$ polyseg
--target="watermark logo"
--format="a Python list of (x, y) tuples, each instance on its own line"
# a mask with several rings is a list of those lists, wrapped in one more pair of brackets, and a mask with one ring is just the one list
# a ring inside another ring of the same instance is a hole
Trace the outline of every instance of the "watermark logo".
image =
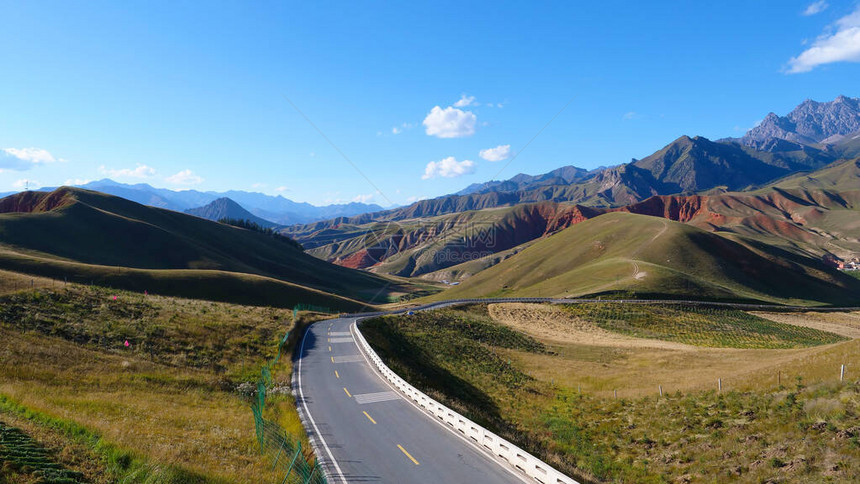
[(368, 267), (390, 259), (404, 252), (417, 248), (420, 253), (416, 256), (424, 261), (433, 260), (433, 267), (442, 268), (482, 258), (494, 254), (499, 249), (498, 229), (494, 224), (469, 221), (463, 222), (441, 220), (436, 222), (426, 221), (409, 221), (403, 222), (389, 221), (375, 224), (364, 233), (361, 243), (361, 250), (352, 257), (360, 258), (361, 266)]

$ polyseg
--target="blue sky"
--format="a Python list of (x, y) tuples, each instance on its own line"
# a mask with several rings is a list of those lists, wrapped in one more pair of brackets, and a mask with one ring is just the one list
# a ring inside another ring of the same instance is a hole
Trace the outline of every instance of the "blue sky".
[(740, 135), (771, 111), (782, 115), (807, 98), (824, 101), (842, 94), (860, 97), (860, 7), (856, 1), (592, 2), (430, 2), (393, 4), (368, 2), (82, 2), (0, 1), (0, 150), (0, 192), (14, 190), (29, 179), (31, 188), (106, 178), (178, 189), (259, 191), (317, 204), (362, 200), (387, 205), (454, 192), (474, 182), (508, 178), (520, 172), (536, 174), (569, 164), (587, 168), (624, 163), (647, 155), (684, 134), (717, 138)]

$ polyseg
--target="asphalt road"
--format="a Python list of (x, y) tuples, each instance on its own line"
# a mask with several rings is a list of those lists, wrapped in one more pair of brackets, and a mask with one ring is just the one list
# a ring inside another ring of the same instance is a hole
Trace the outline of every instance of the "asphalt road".
[[(350, 331), (356, 317), (405, 312), (407, 308), (385, 313), (368, 313), (315, 323), (309, 327), (302, 341), (298, 360), (295, 365), (297, 384), (297, 403), (306, 428), (315, 445), (317, 454), (333, 483), (362, 482), (414, 483), (515, 483), (530, 482), (492, 459), (448, 427), (441, 425), (400, 395), (373, 371), (369, 363), (362, 355)], [(468, 299), (444, 301), (411, 308), (416, 311), (470, 303), (512, 302), (532, 302), (566, 304), (601, 301), (587, 299), (518, 298)], [(680, 304), (728, 307), (746, 310), (766, 309), (796, 311), (811, 308), (693, 301), (614, 300), (610, 302), (622, 304)], [(812, 310), (832, 311), (846, 308), (828, 308)]]
[(452, 430), (442, 426), (397, 393), (373, 371), (369, 363), (362, 355), (350, 331), (354, 317), (313, 323), (308, 329), (302, 341), (298, 359), (295, 363), (298, 405), (315, 446), (332, 483), (358, 482), (479, 484), (484, 483), (523, 483), (522, 479), (467, 442)]

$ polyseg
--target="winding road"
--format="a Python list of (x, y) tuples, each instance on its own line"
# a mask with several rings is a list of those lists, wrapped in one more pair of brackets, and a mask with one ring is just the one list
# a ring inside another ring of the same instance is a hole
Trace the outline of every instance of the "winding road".
[(454, 484), (511, 483), (526, 482), (512, 471), (492, 460), (488, 455), (453, 431), (439, 424), (409, 401), (405, 399), (377, 375), (368, 361), (359, 349), (351, 331), (356, 318), (342, 318), (314, 323), (307, 330), (302, 340), (296, 364), (297, 404), (318, 456), (322, 462), (331, 483), (374, 482), (395, 483), (450, 483)]
[[(384, 313), (357, 314), (315, 323), (306, 328), (294, 365), (294, 388), (300, 415), (330, 483), (375, 482), (398, 483), (521, 483), (530, 481), (424, 411), (399, 393), (378, 373), (357, 344), (354, 333), (356, 321), (367, 316), (402, 313), (406, 309)], [(600, 301), (591, 299), (501, 298), (497, 299), (472, 299), (440, 302), (410, 309), (416, 311), (470, 303), (526, 302), (566, 304)], [(717, 306), (748, 310), (777, 309), (772, 305), (763, 305), (683, 301), (657, 301), (617, 300), (612, 302), (624, 304), (680, 304)], [(781, 306), (782, 310), (808, 310), (812, 308)], [(819, 308), (816, 310), (843, 310), (856, 308)]]

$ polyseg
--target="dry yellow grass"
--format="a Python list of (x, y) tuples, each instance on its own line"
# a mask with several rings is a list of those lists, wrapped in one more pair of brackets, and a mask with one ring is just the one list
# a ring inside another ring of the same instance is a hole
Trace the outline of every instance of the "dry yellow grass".
[(860, 313), (856, 312), (814, 312), (792, 313), (751, 312), (753, 314), (773, 321), (807, 327), (835, 333), (851, 338), (860, 338)]
[(268, 481), (276, 478), (254, 444), (253, 420), (248, 405), (235, 394), (218, 390), (211, 373), (164, 366), (142, 360), (92, 351), (56, 338), (32, 334), (22, 334), (2, 329), (0, 335), (0, 393), (29, 408), (58, 418), (73, 421), (99, 433), (110, 442), (133, 451), (160, 465), (177, 465), (213, 477), (235, 482)]
[[(285, 332), (291, 328), (292, 311), (274, 308), (256, 307), (139, 294), (73, 285), (59, 285), (52, 291), (52, 280), (35, 281), (36, 290), (4, 296), (0, 303), (0, 395), (21, 406), (60, 421), (72, 422), (100, 435), (105, 442), (131, 452), (157, 468), (173, 466), (210, 478), (212, 482), (269, 482), (283, 479), (283, 473), (272, 472), (269, 458), (260, 455), (249, 401), (237, 391), (238, 384), (258, 380), (263, 363), (272, 359)], [(284, 394), (270, 395), (266, 417), (277, 421), (289, 433), (303, 440), (303, 448), (310, 449), (289, 390), (291, 370), (290, 347), (286, 347), (273, 372), (275, 386)], [(0, 418), (14, 421), (37, 438), (80, 460), (87, 453), (73, 440), (10, 411), (0, 410)], [(15, 287), (16, 273), (1, 273), (0, 287)], [(300, 321), (311, 321), (327, 316), (300, 312)], [(123, 348), (124, 337), (132, 341), (131, 348)]]
[(64, 285), (64, 281), (57, 281), (53, 279), (27, 275), (3, 270), (0, 270), (0, 295), (4, 295), (27, 289), (40, 289), (45, 288), (60, 287)]
[(603, 329), (593, 323), (570, 315), (556, 306), (516, 303), (488, 304), (488, 311), (491, 317), (499, 322), (547, 343), (582, 345), (602, 347), (692, 350), (696, 347), (680, 343), (626, 336)]
[[(408, 316), (392, 316), (364, 322), (363, 333), (395, 372), (424, 390), (582, 482), (859, 482), (860, 381), (854, 369), (860, 355), (860, 339), (793, 349), (725, 349), (699, 346), (678, 348), (611, 346), (614, 341), (579, 319), (553, 318), (553, 309), (542, 306), (478, 307), (439, 310)], [(757, 330), (764, 339), (778, 331), (789, 336), (798, 328), (774, 326), (742, 313), (699, 312), (686, 322), (673, 311), (655, 311), (645, 325), (660, 328), (641, 333), (661, 335), (673, 330), (713, 341), (735, 342), (700, 332), (730, 333), (734, 328), (727, 324), (695, 327), (688, 323), (706, 316), (740, 325), (753, 339)], [(850, 365), (844, 384), (838, 381), (839, 363)], [(829, 337), (812, 334), (806, 341), (834, 341)], [(582, 344), (583, 339), (598, 338), (600, 344)], [(717, 393), (717, 378), (723, 378), (723, 393)], [(782, 371), (782, 387), (777, 387), (777, 371)], [(663, 397), (657, 396), (660, 383), (665, 388)], [(590, 315), (582, 310), (567, 314)], [(618, 389), (618, 398), (613, 398), (613, 387)]]
[[(775, 388), (780, 375), (783, 384), (791, 383), (798, 375), (808, 382), (838, 379), (841, 364), (847, 364), (849, 377), (860, 370), (860, 339), (829, 345), (798, 349), (742, 349), (697, 347), (654, 340), (640, 339), (614, 334), (565, 315), (559, 309), (540, 305), (520, 305), (504, 304), (488, 306), (489, 314), (499, 322), (531, 336), (547, 345), (555, 354), (542, 354), (505, 350), (505, 356), (516, 362), (527, 374), (537, 379), (604, 397), (613, 397), (616, 389), (619, 397), (634, 397), (657, 394), (659, 385), (666, 392), (716, 389), (721, 378), (724, 391)], [(853, 316), (826, 314), (827, 327), (811, 322), (819, 330), (841, 325), (843, 335), (853, 334)], [(794, 315), (777, 321), (795, 324), (805, 315)]]

